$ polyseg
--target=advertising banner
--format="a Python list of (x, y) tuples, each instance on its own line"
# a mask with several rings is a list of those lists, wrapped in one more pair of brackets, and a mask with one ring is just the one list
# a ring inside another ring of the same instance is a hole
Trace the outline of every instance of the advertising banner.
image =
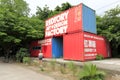
[(82, 9), (82, 5), (81, 4), (79, 5), (74, 7), (70, 9), (65, 11), (66, 12), (62, 12), (62, 13), (55, 16), (45, 21), (45, 37), (55, 36), (54, 35), (56, 36), (61, 35), (62, 35), (62, 34), (78, 30), (81, 26), (82, 27), (81, 25), (82, 21), (81, 23)]
[[(99, 45), (100, 44), (105, 44), (103, 43), (104, 39), (104, 38), (101, 37), (93, 34), (84, 33), (84, 53), (85, 59), (92, 59), (96, 58), (96, 55), (99, 54), (98, 48), (100, 48)], [(105, 50), (106, 46), (101, 46), (101, 51), (104, 47)], [(101, 54), (102, 54), (102, 53), (101, 52)]]

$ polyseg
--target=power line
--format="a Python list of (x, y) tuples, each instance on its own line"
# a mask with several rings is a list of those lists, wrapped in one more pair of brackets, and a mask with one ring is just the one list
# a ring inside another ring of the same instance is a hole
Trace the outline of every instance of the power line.
[(102, 7), (95, 10), (100, 10), (109, 6), (114, 4), (118, 2), (120, 2), (120, 0), (116, 0), (118, 1), (113, 2)]

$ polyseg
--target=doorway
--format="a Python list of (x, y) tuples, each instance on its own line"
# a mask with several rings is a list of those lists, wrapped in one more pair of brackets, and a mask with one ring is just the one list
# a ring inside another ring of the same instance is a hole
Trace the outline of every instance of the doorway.
[(53, 37), (52, 40), (52, 57), (55, 58), (62, 58), (63, 56), (63, 37)]

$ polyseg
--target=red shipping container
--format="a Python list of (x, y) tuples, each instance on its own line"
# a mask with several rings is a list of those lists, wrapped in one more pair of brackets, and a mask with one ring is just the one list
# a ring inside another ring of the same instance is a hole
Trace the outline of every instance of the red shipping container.
[(86, 60), (89, 59), (95, 59), (96, 57), (96, 55), (101, 55), (105, 58), (110, 57), (110, 55), (109, 51), (110, 51), (109, 47), (105, 38), (101, 36), (98, 36), (98, 35), (86, 32), (84, 32), (84, 55)]
[(79, 5), (73, 7), (57, 15), (50, 18), (45, 21), (45, 38), (56, 36), (62, 35), (66, 33), (70, 33), (82, 31), (88, 31), (86, 32), (96, 33), (96, 22), (95, 11), (88, 7), (83, 4), (79, 4)]
[(76, 33), (64, 35), (63, 42), (64, 42), (63, 46), (64, 44), (64, 59), (75, 60), (85, 61), (86, 60), (92, 60), (96, 58), (96, 55), (101, 55), (106, 58), (106, 57), (110, 57), (109, 54), (110, 54), (109, 52), (110, 50), (106, 47), (108, 47), (106, 42), (105, 38), (101, 37), (103, 36), (98, 36), (98, 35), (86, 32), (78, 32), (80, 33)]

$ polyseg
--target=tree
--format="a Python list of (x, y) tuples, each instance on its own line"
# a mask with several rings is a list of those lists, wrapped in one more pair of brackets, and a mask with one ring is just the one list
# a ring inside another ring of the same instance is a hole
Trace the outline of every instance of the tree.
[(21, 16), (22, 15), (27, 16), (30, 10), (28, 7), (28, 4), (23, 0), (0, 0), (0, 6), (1, 10), (3, 10), (16, 13)]
[(61, 6), (61, 11), (64, 11), (72, 7), (70, 3), (66, 2), (67, 3), (62, 3)]
[(72, 7), (70, 3), (66, 2), (67, 3), (62, 3), (60, 8), (60, 6), (56, 6), (54, 10), (51, 12), (50, 17), (51, 17), (64, 11), (67, 10)]
[(39, 18), (39, 19), (44, 21), (45, 20), (50, 17), (48, 16), (51, 14), (51, 10), (49, 10), (49, 8), (46, 4), (43, 8), (43, 9), (39, 7), (37, 7), (36, 17)]
[(120, 46), (120, 8), (118, 5), (117, 7), (108, 11), (106, 11), (104, 16), (102, 17), (97, 17), (97, 21), (98, 31), (99, 34), (105, 36), (109, 41), (111, 45), (112, 51), (112, 55), (113, 57), (116, 56), (120, 55), (119, 53), (120, 49), (119, 50)]
[(0, 0), (0, 42), (2, 49), (3, 51), (4, 49), (4, 54), (6, 57), (7, 59), (10, 56), (11, 50), (15, 49), (13, 48), (18, 48), (18, 46), (22, 46), (26, 47), (32, 39), (33, 40), (39, 39), (43, 38), (43, 21), (40, 20), (36, 18), (31, 18), (27, 16), (29, 11), (29, 9), (27, 3), (23, 0)]

